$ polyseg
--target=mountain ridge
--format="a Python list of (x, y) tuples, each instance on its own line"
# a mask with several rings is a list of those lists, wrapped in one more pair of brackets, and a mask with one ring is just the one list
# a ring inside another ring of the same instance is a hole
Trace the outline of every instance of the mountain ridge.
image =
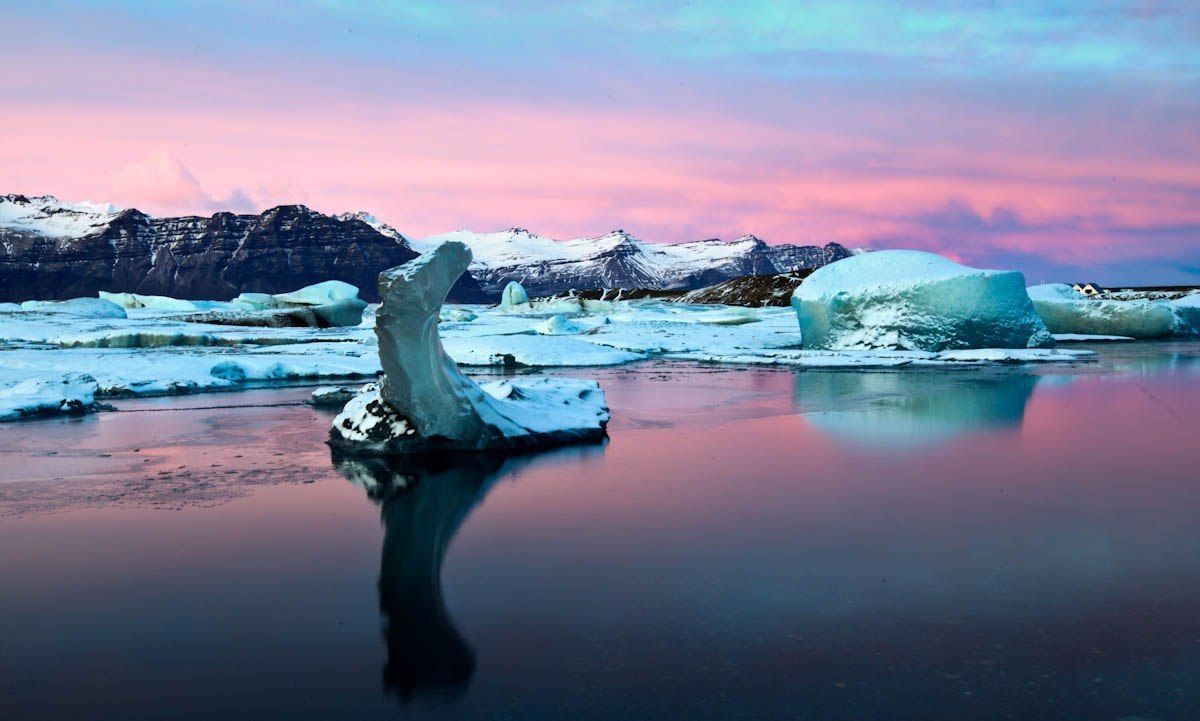
[(327, 215), (302, 205), (280, 205), (256, 215), (220, 212), (207, 216), (154, 217), (138, 210), (99, 203), (63, 203), (53, 196), (0, 195), (0, 301), (76, 297), (103, 290), (200, 299), (224, 299), (242, 292), (283, 292), (327, 279), (344, 280), (361, 288), (364, 299), (375, 299), (378, 272), (406, 261), (446, 240), (460, 240), (472, 248), (474, 261), (450, 296), (450, 302), (485, 302), (495, 298), (510, 280), (521, 282), (532, 295), (547, 295), (585, 288), (695, 289), (733, 278), (815, 268), (854, 254), (835, 242), (824, 246), (772, 245), (751, 234), (728, 242), (714, 238), (678, 243), (650, 243), (620, 229), (592, 237), (557, 240), (517, 227), (490, 233), (461, 230), (420, 238), (409, 237), (367, 212)]

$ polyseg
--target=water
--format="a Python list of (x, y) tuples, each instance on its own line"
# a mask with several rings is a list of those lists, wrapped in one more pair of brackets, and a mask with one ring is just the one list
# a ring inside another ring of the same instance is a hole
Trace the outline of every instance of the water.
[(1200, 492), (1200, 344), (1105, 346), (1100, 363), (1068, 367), (851, 373), (658, 364), (596, 371), (615, 413), (608, 444), (513, 459), (482, 458), (438, 468), (336, 461), (322, 444), (330, 416), (298, 404), (305, 390), (121, 402), (122, 412), (81, 419), (9, 424), (0, 436), (0, 719), (190, 718), (719, 719), (1191, 719), (1200, 717)]

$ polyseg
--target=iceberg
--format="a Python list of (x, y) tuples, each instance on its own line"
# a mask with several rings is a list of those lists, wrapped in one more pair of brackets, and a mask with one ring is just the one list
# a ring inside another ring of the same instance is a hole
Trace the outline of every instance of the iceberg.
[(521, 284), (516, 281), (510, 281), (503, 290), (501, 302), (499, 306), (501, 309), (510, 310), (519, 306), (524, 305), (528, 306), (530, 302), (527, 293)]
[(1176, 313), (1172, 312), (1171, 305), (1164, 301), (1136, 300), (1115, 300), (1086, 297), (1066, 284), (1048, 284), (1030, 287), (1027, 292), (1037, 313), (1052, 333), (1124, 336), (1139, 339), (1155, 339), (1171, 335), (1176, 325)]
[(932, 351), (989, 348), (1049, 348), (1055, 343), (1025, 291), (1025, 279), (1020, 272), (972, 269), (935, 254), (903, 250), (889, 250), (854, 256), (819, 268), (794, 291), (791, 302), (800, 324), (802, 345), (808, 349), (845, 350), (897, 349)]
[(471, 262), (471, 251), (462, 243), (449, 241), (403, 265), (380, 273), (379, 288), (383, 301), (376, 314), (376, 332), (384, 377), (380, 384), (372, 384), (350, 401), (334, 420), (330, 435), (330, 445), (347, 452), (370, 455), (397, 455), (443, 451), (521, 450), (604, 438), (609, 415), (602, 391), (594, 381), (552, 378), (514, 379), (480, 385), (463, 375), (443, 347), (438, 331), (439, 312), (448, 292)]
[(93, 318), (126, 318), (127, 314), (124, 308), (110, 301), (99, 298), (91, 298), (86, 297), (60, 301), (26, 301), (21, 304), (21, 310), (26, 311), (60, 313), (70, 315)]

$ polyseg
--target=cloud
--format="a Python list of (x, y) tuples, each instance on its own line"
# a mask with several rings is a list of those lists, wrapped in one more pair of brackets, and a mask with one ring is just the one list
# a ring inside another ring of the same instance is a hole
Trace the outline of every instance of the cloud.
[(123, 204), (150, 210), (157, 213), (190, 213), (202, 211), (239, 211), (248, 212), (256, 210), (256, 204), (246, 191), (236, 187), (223, 197), (215, 196), (205, 190), (190, 170), (174, 157), (163, 151), (156, 151), (141, 159), (121, 166), (112, 177), (112, 196)]

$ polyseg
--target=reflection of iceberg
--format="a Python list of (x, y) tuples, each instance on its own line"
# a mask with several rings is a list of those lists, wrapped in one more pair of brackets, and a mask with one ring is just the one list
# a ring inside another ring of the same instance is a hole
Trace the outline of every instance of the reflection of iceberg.
[(837, 437), (852, 441), (885, 445), (933, 442), (966, 432), (1019, 426), (1023, 420), (1026, 404), (1038, 380), (1036, 375), (1018, 373), (922, 372), (879, 372), (853, 373), (809, 371), (795, 375), (794, 407), (815, 426)]
[(420, 696), (456, 697), (465, 691), (475, 668), (475, 653), (459, 633), (446, 609), (442, 593), (441, 571), (447, 549), (465, 519), (498, 480), (530, 464), (580, 456), (601, 450), (600, 444), (570, 448), (535, 456), (506, 457), (490, 453), (469, 453), (428, 457), (418, 461), (410, 458), (342, 458), (335, 453), (334, 464), (351, 481), (364, 487), (370, 497), (380, 505), (385, 532), (378, 587), (388, 653), (384, 674), (385, 688), (405, 699)]

